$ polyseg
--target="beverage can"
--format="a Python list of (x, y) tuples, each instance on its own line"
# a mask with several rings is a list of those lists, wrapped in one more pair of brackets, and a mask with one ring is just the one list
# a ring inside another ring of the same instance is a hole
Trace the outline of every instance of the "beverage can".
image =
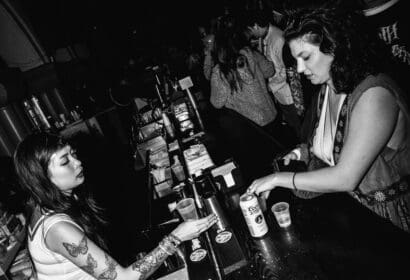
[(253, 194), (244, 193), (240, 198), (240, 207), (244, 216), (246, 222), (250, 231), (251, 237), (260, 237), (264, 235), (268, 232), (268, 227), (264, 218), (263, 213), (259, 205), (257, 197)]

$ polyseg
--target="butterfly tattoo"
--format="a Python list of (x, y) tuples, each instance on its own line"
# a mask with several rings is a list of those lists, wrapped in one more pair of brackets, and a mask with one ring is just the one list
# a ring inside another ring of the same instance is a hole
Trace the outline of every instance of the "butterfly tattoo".
[(63, 245), (70, 255), (70, 256), (75, 257), (76, 257), (81, 254), (85, 254), (88, 252), (87, 239), (85, 235), (84, 236), (80, 242), (79, 245), (74, 245), (76, 244), (72, 243), (71, 244), (63, 242)]
[(116, 279), (118, 274), (117, 275), (116, 267), (118, 264), (111, 258), (106, 254), (105, 255), (105, 262), (107, 266), (107, 269), (102, 273), (98, 276), (98, 280), (112, 280)]
[(94, 275), (94, 269), (97, 268), (97, 261), (93, 258), (91, 254), (88, 254), (87, 260), (87, 264), (86, 265), (81, 267), (84, 271), (92, 275), (93, 273)]

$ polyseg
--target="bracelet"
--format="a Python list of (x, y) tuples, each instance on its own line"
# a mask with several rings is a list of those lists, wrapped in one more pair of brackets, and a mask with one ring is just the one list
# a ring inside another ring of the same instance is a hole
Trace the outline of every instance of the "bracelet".
[(172, 254), (165, 248), (160, 244), (158, 247), (164, 252), (168, 255), (171, 256)]
[(295, 191), (298, 191), (298, 189), (295, 184), (295, 177), (297, 173), (298, 172), (294, 172), (292, 178), (292, 184)]
[(169, 255), (172, 255), (177, 250), (177, 246), (175, 246), (168, 236), (165, 236), (163, 240), (159, 243), (159, 247)]
[(173, 234), (171, 232), (168, 237), (169, 237), (170, 241), (176, 246), (174, 247), (178, 247), (182, 242), (182, 240)]

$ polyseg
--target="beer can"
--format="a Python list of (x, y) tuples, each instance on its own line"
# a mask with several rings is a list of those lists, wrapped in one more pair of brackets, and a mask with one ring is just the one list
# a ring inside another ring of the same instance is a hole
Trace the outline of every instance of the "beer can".
[(251, 237), (260, 237), (266, 234), (268, 230), (268, 226), (267, 225), (261, 209), (259, 205), (257, 197), (253, 194), (244, 193), (240, 198), (240, 206), (246, 222), (250, 231)]

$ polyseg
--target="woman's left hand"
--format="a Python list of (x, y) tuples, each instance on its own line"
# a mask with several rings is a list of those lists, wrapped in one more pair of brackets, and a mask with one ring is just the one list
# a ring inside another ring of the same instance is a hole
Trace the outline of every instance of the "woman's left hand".
[(275, 175), (274, 173), (267, 176), (255, 180), (247, 190), (248, 193), (254, 193), (258, 195), (262, 193), (265, 198), (266, 199), (269, 195), (271, 190), (275, 188), (274, 181)]

